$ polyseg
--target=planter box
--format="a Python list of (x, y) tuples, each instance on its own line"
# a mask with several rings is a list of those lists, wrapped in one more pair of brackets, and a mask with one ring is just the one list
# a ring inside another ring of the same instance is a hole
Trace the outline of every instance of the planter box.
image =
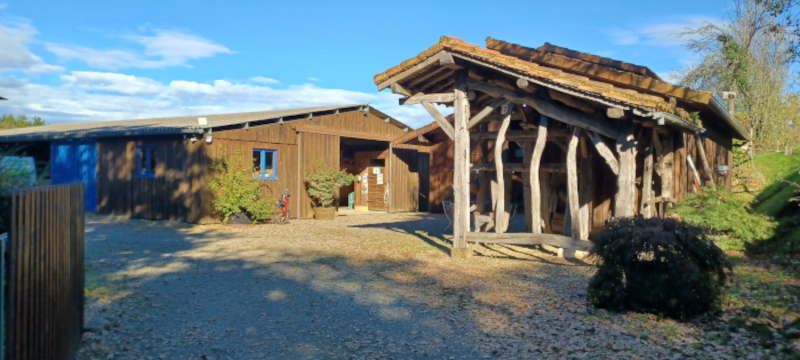
[(336, 216), (336, 212), (337, 208), (335, 207), (331, 207), (323, 208), (315, 207), (314, 210), (314, 218), (317, 219), (324, 220), (328, 220), (332, 219)]

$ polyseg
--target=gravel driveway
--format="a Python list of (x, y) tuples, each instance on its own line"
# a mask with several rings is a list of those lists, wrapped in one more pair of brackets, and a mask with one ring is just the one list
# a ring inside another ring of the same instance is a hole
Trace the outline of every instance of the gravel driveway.
[(224, 226), (119, 219), (97, 216), (87, 216), (87, 319), (94, 330), (85, 334), (80, 359), (357, 359), (610, 358), (761, 357), (758, 339), (745, 332), (727, 334), (728, 343), (710, 341), (716, 334), (707, 328), (639, 314), (611, 314), (590, 308), (585, 291), (591, 268), (581, 260), (565, 261), (548, 250), (506, 246), (477, 246), (477, 256), (468, 260), (451, 259), (447, 254), (450, 244), (442, 234), (447, 222), (441, 215), (344, 212), (333, 221), (295, 220), (288, 225)]

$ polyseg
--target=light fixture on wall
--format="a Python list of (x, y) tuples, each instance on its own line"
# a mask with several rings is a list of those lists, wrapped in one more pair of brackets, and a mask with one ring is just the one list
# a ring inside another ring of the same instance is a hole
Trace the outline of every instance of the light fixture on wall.
[(205, 139), (205, 141), (207, 144), (211, 144), (213, 140), (212, 135), (212, 130), (210, 127), (207, 135)]

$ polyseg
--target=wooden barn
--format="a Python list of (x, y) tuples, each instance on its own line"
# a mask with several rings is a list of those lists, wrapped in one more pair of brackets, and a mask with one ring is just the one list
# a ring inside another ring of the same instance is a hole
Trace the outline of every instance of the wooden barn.
[(212, 175), (210, 165), (224, 150), (228, 155), (238, 153), (246, 164), (253, 164), (254, 180), (262, 183), (266, 196), (276, 199), (287, 188), (292, 196), (290, 205), (293, 217), (308, 218), (313, 216), (312, 202), (306, 193), (303, 172), (319, 160), (360, 175), (360, 181), (341, 191), (340, 205), (347, 205), (347, 193), (356, 192), (356, 206), (362, 209), (397, 212), (417, 211), (427, 196), (420, 196), (420, 186), (427, 186), (427, 155), (419, 156), (416, 145), (392, 146), (392, 140), (413, 129), (366, 104), (347, 105), (257, 112), (53, 125), (0, 131), (0, 142), (26, 145), (26, 151), (41, 163), (49, 162), (52, 184), (82, 181), (87, 184), (86, 209), (100, 213), (148, 219), (170, 219), (196, 223), (214, 221), (213, 194), (207, 187)]
[[(430, 208), (435, 211), (447, 197), (453, 198), (454, 236), (453, 255), (470, 256), (469, 243), (551, 244), (560, 248), (567, 257), (577, 249), (588, 249), (590, 234), (612, 218), (637, 215), (656, 216), (672, 203), (705, 183), (720, 183), (731, 186), (732, 139), (748, 139), (747, 133), (711, 93), (668, 84), (648, 68), (546, 44), (534, 49), (489, 38), (485, 49), (445, 35), (431, 48), (374, 77), (379, 90), (387, 88), (404, 96), (400, 104), (422, 104), (435, 122), (394, 140), (396, 145), (420, 145), (429, 147), (431, 170)], [(527, 233), (506, 233), (512, 207), (524, 208)], [(471, 231), (470, 219), (490, 217), (495, 233)], [(453, 116), (445, 118), (434, 104), (454, 107)]]

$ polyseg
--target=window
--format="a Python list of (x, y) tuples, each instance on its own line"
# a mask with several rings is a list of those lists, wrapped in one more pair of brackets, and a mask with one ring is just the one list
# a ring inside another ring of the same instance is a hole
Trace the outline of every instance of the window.
[(276, 171), (277, 167), (277, 152), (273, 150), (253, 149), (253, 173), (254, 179), (263, 180), (277, 180), (277, 175)]
[(155, 178), (156, 157), (155, 149), (151, 146), (138, 146), (137, 149), (137, 169), (136, 176), (138, 177)]

